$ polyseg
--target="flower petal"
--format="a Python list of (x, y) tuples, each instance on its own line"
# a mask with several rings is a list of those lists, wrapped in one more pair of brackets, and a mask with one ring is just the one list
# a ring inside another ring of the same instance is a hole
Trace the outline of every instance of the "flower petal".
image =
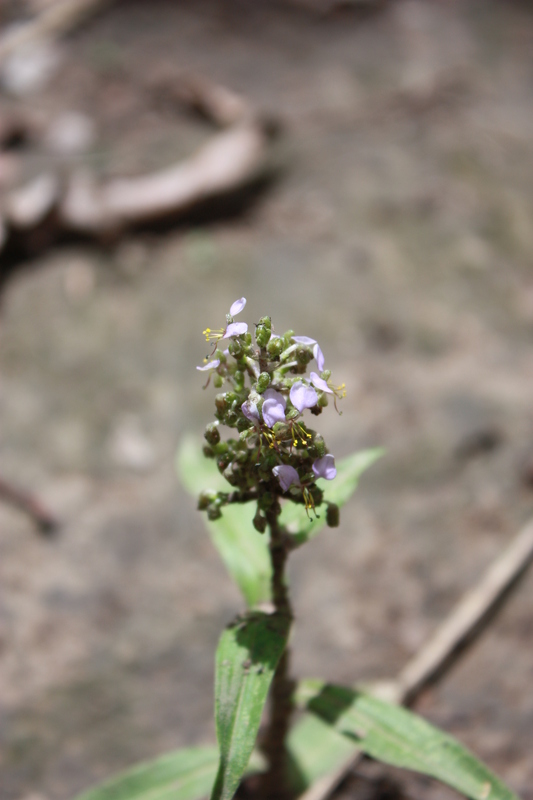
[(333, 392), (328, 385), (326, 381), (321, 378), (317, 373), (313, 372), (310, 375), (310, 379), (314, 386), (321, 391), (333, 394)]
[(248, 325), (245, 323), (230, 323), (227, 327), (223, 338), (227, 338), (244, 334), (248, 331)]
[(273, 468), (272, 472), (278, 479), (283, 490), (283, 491), (287, 491), (292, 484), (299, 486), (301, 485), (298, 473), (295, 468), (289, 465), (278, 465)]
[(316, 344), (316, 340), (309, 337), (303, 336), (294, 336), (293, 335), (292, 340), (300, 344), (309, 345)]
[(317, 478), (324, 478), (327, 480), (331, 480), (335, 478), (337, 473), (334, 456), (330, 454), (326, 454), (321, 458), (315, 460), (312, 465), (312, 470)]
[(263, 394), (264, 399), (267, 400), (273, 399), (282, 405), (284, 411), (286, 407), (286, 398), (279, 392), (272, 388), (268, 388)]
[(220, 363), (220, 359), (216, 359), (210, 362), (209, 362), (204, 365), (195, 367), (199, 371), (207, 371), (211, 369), (216, 369), (219, 365)]
[(249, 400), (246, 400), (241, 406), (242, 412), (247, 419), (253, 422), (259, 419), (259, 411), (256, 404)]
[(301, 381), (297, 381), (292, 387), (290, 391), (290, 399), (295, 408), (301, 413), (306, 408), (312, 408), (317, 404), (318, 398), (315, 389), (305, 384)]
[(322, 351), (318, 343), (315, 343), (313, 350), (313, 354), (317, 362), (318, 368), (321, 373), (324, 369), (325, 359)]
[(240, 313), (244, 308), (246, 304), (246, 298), (242, 297), (234, 302), (231, 306), (230, 311), (230, 316), (234, 316)]
[(266, 425), (271, 428), (278, 422), (285, 422), (285, 417), (284, 408), (282, 404), (272, 398), (264, 401), (262, 408), (263, 419)]

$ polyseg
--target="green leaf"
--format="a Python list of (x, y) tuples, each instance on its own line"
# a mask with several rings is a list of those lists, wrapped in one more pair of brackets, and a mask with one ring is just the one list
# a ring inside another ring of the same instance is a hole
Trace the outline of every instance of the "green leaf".
[[(331, 482), (320, 479), (318, 482), (325, 491), (325, 499), (341, 507), (347, 502), (357, 487), (361, 474), (369, 468), (385, 452), (380, 448), (376, 448), (357, 452), (337, 463), (337, 477)], [(304, 507), (293, 503), (286, 503), (282, 509), (281, 522), (293, 536), (296, 541), (301, 544), (317, 535), (325, 523), (325, 513), (321, 513), (320, 519), (308, 519)]]
[[(244, 505), (236, 504), (223, 508), (223, 515), (219, 520), (211, 522), (203, 515), (213, 542), (230, 574), (240, 589), (249, 608), (270, 600), (271, 561), (268, 546), (268, 536), (258, 533), (251, 524), (256, 509), (251, 503)], [(227, 491), (229, 486), (217, 470), (214, 460), (205, 458), (198, 440), (191, 436), (184, 439), (178, 452), (176, 462), (178, 473), (186, 489), (193, 495), (198, 495), (202, 490)]]
[(329, 773), (337, 770), (354, 752), (354, 744), (321, 719), (313, 714), (306, 712), (290, 731), (287, 740), (292, 785), (297, 795), (303, 793), (320, 778)]
[(391, 765), (413, 770), (438, 779), (473, 800), (518, 800), (517, 796), (454, 738), (442, 732), (412, 712), (369, 695), (349, 688), (329, 685), (319, 681), (304, 681), (298, 685), (296, 700), (348, 739), (363, 752), (375, 759)]
[(114, 777), (102, 784), (77, 796), (76, 800), (195, 800), (208, 796), (216, 775), (218, 756), (217, 748), (212, 746), (184, 749), (169, 753), (154, 760), (140, 764)]
[(215, 699), (215, 719), (220, 752), (220, 762), (211, 800), (231, 800), (245, 771), (255, 743), (263, 709), (275, 670), (286, 645), (290, 628), (290, 619), (278, 614), (269, 615), (261, 612), (252, 612), (224, 631), (220, 640), (216, 656)]

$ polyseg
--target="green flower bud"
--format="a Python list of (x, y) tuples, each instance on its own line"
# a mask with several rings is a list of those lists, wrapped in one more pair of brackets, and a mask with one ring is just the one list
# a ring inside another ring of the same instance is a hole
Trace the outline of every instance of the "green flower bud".
[(283, 350), (293, 344), (292, 339), (292, 338), (295, 334), (295, 330), (288, 330), (283, 334), (284, 346)]
[(238, 389), (242, 389), (244, 385), (244, 374), (241, 370), (237, 370), (234, 374), (234, 379), (236, 386)]
[(225, 393), (220, 393), (215, 396), (215, 404), (217, 411), (223, 413), (227, 408), (227, 402)]
[(313, 358), (313, 354), (310, 348), (303, 346), (299, 346), (296, 350), (294, 355), (299, 364), (306, 366)]
[(238, 359), (244, 355), (244, 348), (242, 343), (236, 338), (232, 338), (228, 348), (230, 354), (234, 357)]
[(230, 485), (234, 485), (238, 482), (233, 468), (233, 462), (223, 471), (223, 477), (227, 480)]
[(328, 406), (329, 402), (328, 397), (326, 393), (322, 392), (323, 393), (319, 393), (318, 398), (317, 404), (320, 408), (324, 408)]
[(259, 377), (256, 384), (256, 388), (258, 393), (263, 393), (267, 389), (270, 384), (271, 380), (271, 376), (266, 372), (262, 372)]
[(208, 445), (203, 446), (203, 453), (205, 457), (209, 458), (213, 458), (215, 457), (215, 453), (212, 448)]
[(290, 420), (294, 419), (299, 416), (299, 413), (297, 409), (293, 408), (286, 412), (286, 419)]
[(223, 386), (224, 380), (223, 376), (216, 374), (214, 377), (214, 384), (215, 388), (220, 388)]
[(326, 449), (325, 442), (323, 438), (320, 434), (316, 434), (312, 442), (310, 449), (310, 453), (314, 456), (323, 457), (326, 453)]
[(263, 316), (265, 317), (261, 317), (258, 324), (264, 326), (270, 330), (271, 330), (271, 317), (269, 316)]
[(329, 503), (327, 508), (326, 517), (326, 522), (329, 527), (338, 527), (340, 519), (339, 508), (335, 503)]
[(269, 355), (273, 358), (278, 358), (283, 350), (284, 348), (284, 341), (279, 337), (271, 338), (267, 345), (267, 351)]
[(331, 371), (329, 370), (324, 370), (321, 374), (321, 376), (320, 377), (327, 382), (331, 377)]
[(220, 433), (218, 429), (218, 423), (211, 423), (206, 426), (204, 437), (209, 444), (214, 446), (220, 442)]
[(258, 325), (256, 328), (255, 336), (257, 344), (260, 348), (265, 348), (267, 345), (271, 337), (271, 329), (263, 325)]
[(198, 501), (198, 507), (197, 505), (198, 510), (206, 510), (212, 501), (213, 497), (211, 493), (206, 492), (202, 492), (199, 496)]
[(207, 508), (207, 515), (209, 520), (214, 521), (222, 517), (222, 513), (218, 505), (212, 504)]

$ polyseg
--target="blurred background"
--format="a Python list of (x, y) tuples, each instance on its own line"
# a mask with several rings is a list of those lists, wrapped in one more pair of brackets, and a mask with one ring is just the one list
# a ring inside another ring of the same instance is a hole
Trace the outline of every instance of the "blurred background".
[[(195, 369), (207, 352), (202, 329), (221, 326), (232, 300), (247, 296), (246, 321), (270, 314), (275, 327), (319, 339), (335, 382), (348, 385), (340, 417), (331, 406), (319, 423), (337, 458), (368, 446), (384, 446), (387, 455), (365, 475), (337, 530), (328, 530), (291, 559), (295, 609), (294, 664), (296, 674), (346, 682), (395, 675), (528, 518), (533, 500), (533, 5), (509, 0), (352, 0), (60, 2), (56, 0), (3, 0), (0, 9), (0, 260), (0, 475), (5, 494), (0, 504), (0, 800), (65, 800), (112, 772), (176, 747), (213, 741), (212, 704), (213, 654), (221, 628), (243, 607), (174, 468), (174, 455), (184, 434), (201, 432), (213, 413), (213, 395)], [(417, 709), (466, 743), (524, 798), (533, 799), (533, 581), (528, 576), (482, 638), (442, 680), (418, 700)], [(337, 797), (452, 798), (453, 793), (424, 779), (368, 766)], [(42, 503), (60, 523), (55, 535), (40, 535), (30, 515), (14, 505), (14, 490)]]

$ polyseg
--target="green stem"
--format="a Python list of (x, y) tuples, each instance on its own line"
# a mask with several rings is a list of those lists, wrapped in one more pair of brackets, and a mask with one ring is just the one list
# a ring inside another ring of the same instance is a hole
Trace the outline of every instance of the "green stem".
[[(293, 710), (293, 702), (292, 698), (296, 682), (290, 677), (290, 654), (287, 646), (278, 664), (273, 680), (270, 693), (270, 718), (262, 743), (262, 749), (267, 759), (268, 768), (262, 777), (259, 789), (259, 799), (264, 800), (291, 800), (293, 793), (289, 787), (288, 765), (286, 742)], [(271, 536), (270, 543), (270, 550), (272, 566), (272, 597), (276, 612), (293, 619), (293, 615), (285, 579), (285, 567), (289, 551), (284, 530), (278, 523), (278, 509), (272, 508), (266, 514)]]

